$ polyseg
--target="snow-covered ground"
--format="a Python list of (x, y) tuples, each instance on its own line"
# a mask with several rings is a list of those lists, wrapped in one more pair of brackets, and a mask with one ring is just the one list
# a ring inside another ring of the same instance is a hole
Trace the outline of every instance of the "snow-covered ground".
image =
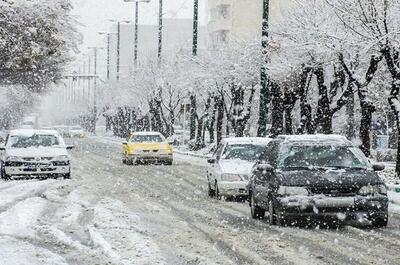
[(247, 203), (220, 201), (208, 198), (205, 177), (205, 159), (176, 154), (174, 166), (125, 166), (120, 161), (120, 139), (93, 137), (74, 140), (77, 148), (73, 153), (73, 180), (23, 180), (8, 182), (0, 182), (0, 265), (63, 264), (89, 265), (102, 264), (263, 264), (395, 264), (399, 261), (400, 235), (400, 215), (396, 213), (395, 204), (391, 205), (388, 229), (376, 229), (348, 227), (336, 229), (285, 227), (269, 226), (266, 221), (251, 220)]

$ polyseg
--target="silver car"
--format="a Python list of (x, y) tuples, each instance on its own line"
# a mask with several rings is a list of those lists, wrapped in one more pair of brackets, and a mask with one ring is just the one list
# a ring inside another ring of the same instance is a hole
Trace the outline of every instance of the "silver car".
[(251, 171), (255, 163), (268, 144), (272, 140), (269, 138), (227, 138), (222, 140), (214, 153), (212, 158), (208, 159), (207, 177), (208, 187), (208, 195), (212, 197), (216, 196), (219, 200), (222, 197), (237, 197), (242, 196), (244, 197), (248, 195), (246, 187), (248, 183)]

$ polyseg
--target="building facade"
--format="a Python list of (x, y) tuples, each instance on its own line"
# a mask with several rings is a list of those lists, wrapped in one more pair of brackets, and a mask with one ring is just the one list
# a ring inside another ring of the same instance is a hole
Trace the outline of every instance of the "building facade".
[[(262, 23), (263, 0), (208, 0), (207, 10), (208, 20), (207, 26), (208, 30), (208, 47), (212, 49), (227, 46), (231, 46), (238, 42), (258, 40), (261, 38)], [(270, 23), (273, 24), (279, 22), (282, 18), (282, 14), (281, 10), (289, 4), (291, 0), (270, 0)]]

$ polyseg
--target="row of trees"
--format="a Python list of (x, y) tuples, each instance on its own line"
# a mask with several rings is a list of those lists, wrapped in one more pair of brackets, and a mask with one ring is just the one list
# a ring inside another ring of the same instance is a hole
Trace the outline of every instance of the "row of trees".
[[(257, 135), (257, 127), (260, 85), (260, 70), (263, 65), (268, 67), (269, 90), (270, 98), (266, 103), (270, 110), (270, 134), (341, 133), (355, 140), (359, 138), (360, 146), (366, 155), (370, 155), (371, 143), (371, 123), (376, 110), (390, 118), (389, 123), (394, 131), (400, 131), (400, 104), (399, 100), (400, 86), (400, 43), (398, 30), (400, 22), (400, 0), (329, 0), (315, 1), (293, 0), (283, 15), (284, 22), (271, 26), (267, 58), (263, 58), (259, 43), (245, 43), (238, 41), (228, 49), (203, 52), (196, 57), (179, 54), (172, 60), (161, 64), (153, 63), (135, 72), (135, 78), (124, 83), (114, 84), (108, 101), (103, 102), (103, 108), (117, 120), (138, 124), (125, 116), (132, 111), (120, 112), (121, 108), (135, 109), (137, 119), (145, 119), (148, 128), (161, 131), (167, 136), (173, 134), (175, 122), (183, 115), (182, 106), (189, 106), (187, 110), (193, 149), (204, 148), (206, 131), (210, 142), (219, 142), (223, 135)], [(400, 176), (400, 143), (398, 147), (397, 171)], [(127, 101), (115, 100), (119, 97)]]
[(67, 63), (71, 61), (73, 52), (76, 51), (76, 45), (81, 38), (75, 29), (75, 21), (70, 14), (72, 7), (69, 0), (42, 1), (38, 0), (27, 1), (23, 0), (0, 0), (0, 85), (2, 95), (8, 95), (2, 99), (7, 102), (1, 106), (0, 113), (2, 121), (0, 125), (3, 128), (8, 128), (14, 125), (32, 105), (36, 94), (45, 92), (50, 85), (60, 80), (65, 70)]

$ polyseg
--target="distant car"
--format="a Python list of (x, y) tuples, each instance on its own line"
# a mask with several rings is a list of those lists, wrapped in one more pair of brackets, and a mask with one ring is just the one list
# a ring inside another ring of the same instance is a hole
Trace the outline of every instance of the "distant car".
[(217, 147), (212, 158), (208, 159), (207, 175), (208, 189), (208, 193), (210, 197), (216, 196), (218, 199), (222, 197), (228, 197), (247, 196), (247, 192), (246, 188), (252, 168), (268, 144), (272, 140), (269, 138), (225, 138)]
[(306, 136), (280, 136), (269, 144), (259, 163), (255, 165), (249, 184), (251, 214), (252, 218), (262, 218), (268, 210), (268, 220), (270, 224), (281, 224), (313, 219), (331, 219), (341, 222), (362, 220), (376, 227), (383, 227), (387, 225), (388, 219), (388, 203), (387, 190), (384, 183), (378, 176), (376, 172), (385, 169), (380, 165), (371, 165), (360, 149), (356, 147), (342, 136), (331, 135), (321, 136)]
[(13, 177), (62, 177), (66, 179), (70, 178), (71, 174), (70, 157), (66, 149), (72, 149), (72, 146), (67, 146), (57, 131), (51, 130), (12, 130), (9, 134), (4, 145), (0, 147), (0, 150), (4, 151), (1, 158), (1, 178), (7, 180)]
[(85, 133), (84, 129), (80, 126), (71, 126), (68, 131), (69, 137), (73, 138), (76, 137), (82, 138), (85, 137)]
[(129, 137), (126, 142), (123, 142), (123, 156), (122, 160), (124, 164), (132, 165), (141, 162), (157, 162), (169, 165), (173, 165), (173, 148), (171, 144), (167, 142), (165, 138), (161, 133), (157, 132), (133, 132)]
[(172, 136), (168, 137), (168, 141), (170, 142), (175, 146), (179, 146), (185, 144), (187, 144), (190, 139), (189, 132), (181, 129), (175, 129), (174, 133)]

